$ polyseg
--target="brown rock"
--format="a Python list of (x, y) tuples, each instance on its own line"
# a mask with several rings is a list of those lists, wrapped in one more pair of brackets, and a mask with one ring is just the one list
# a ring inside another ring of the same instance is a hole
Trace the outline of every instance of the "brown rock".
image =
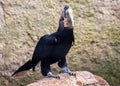
[(93, 74), (87, 71), (76, 71), (78, 72), (74, 72), (76, 73), (76, 77), (72, 76), (70, 76), (67, 74), (60, 74), (60, 79), (49, 78), (45, 78), (43, 79), (28, 85), (26, 86), (110, 86), (103, 78)]

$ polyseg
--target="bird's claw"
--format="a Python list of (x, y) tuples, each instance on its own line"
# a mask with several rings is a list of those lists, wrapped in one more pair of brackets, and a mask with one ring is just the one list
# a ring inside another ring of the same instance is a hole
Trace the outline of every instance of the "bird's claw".
[(60, 79), (60, 76), (56, 75), (52, 76), (48, 76), (46, 77), (51, 78)]
[(55, 75), (51, 73), (53, 72), (48, 72), (47, 75), (48, 78), (53, 78), (60, 79), (60, 76), (59, 75)]
[(60, 76), (55, 76), (56, 79), (60, 79)]
[(61, 71), (58, 73), (67, 73), (71, 76), (72, 76), (76, 77), (76, 73), (70, 72)]
[(71, 73), (67, 73), (70, 75), (76, 77), (76, 73), (70, 72)]

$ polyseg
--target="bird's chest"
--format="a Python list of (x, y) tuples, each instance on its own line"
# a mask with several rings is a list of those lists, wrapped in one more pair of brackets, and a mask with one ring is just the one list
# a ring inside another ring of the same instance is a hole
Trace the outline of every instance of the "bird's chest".
[(66, 56), (66, 55), (71, 47), (71, 44), (60, 44), (56, 45), (53, 51), (53, 52), (52, 56), (54, 57), (58, 57), (56, 58), (58, 59), (62, 57)]
[(60, 58), (58, 57), (51, 57), (49, 60), (50, 64), (56, 63), (56, 62), (60, 61)]

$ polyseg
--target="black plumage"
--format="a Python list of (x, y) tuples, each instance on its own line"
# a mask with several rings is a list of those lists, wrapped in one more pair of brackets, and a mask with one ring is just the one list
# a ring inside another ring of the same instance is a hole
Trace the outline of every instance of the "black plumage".
[(59, 67), (61, 67), (61, 68), (66, 65), (67, 65), (66, 63), (66, 59), (65, 57), (71, 47), (72, 43), (74, 39), (73, 30), (73, 28), (70, 28), (66, 27), (61, 31), (59, 31), (50, 35), (46, 35), (42, 37), (41, 38), (37, 44), (33, 54), (32, 60), (30, 60), (27, 62), (21, 67), (12, 75), (14, 75), (19, 72), (28, 70), (32, 68), (33, 68), (33, 72), (35, 70), (35, 66), (37, 65), (40, 60), (41, 62), (41, 71), (44, 76), (45, 76), (48, 74), (46, 73), (50, 71), (50, 65), (56, 62), (58, 62)]
[[(12, 76), (20, 72), (25, 71), (26, 71), (32, 68), (33, 70), (34, 72), (35, 70), (35, 66), (39, 63), (37, 62), (41, 61), (41, 71), (42, 75), (47, 76), (47, 74), (51, 71), (50, 66), (52, 64), (58, 62), (58, 65), (60, 68), (67, 67), (66, 58), (66, 56), (74, 41), (73, 27), (64, 27), (63, 17), (62, 16), (59, 22), (59, 26), (58, 31), (49, 35), (45, 35), (41, 37), (36, 46), (34, 51), (32, 59), (28, 60), (27, 62), (16, 71), (12, 74)], [(66, 7), (68, 8), (65, 8), (65, 10), (70, 8)]]

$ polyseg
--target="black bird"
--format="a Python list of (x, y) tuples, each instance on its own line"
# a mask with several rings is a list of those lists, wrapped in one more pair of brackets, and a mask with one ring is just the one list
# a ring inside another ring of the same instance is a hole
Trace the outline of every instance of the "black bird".
[(51, 64), (58, 62), (58, 66), (63, 70), (61, 71), (67, 73), (71, 75), (75, 75), (75, 74), (71, 72), (69, 68), (67, 66), (66, 60), (66, 56), (72, 45), (74, 41), (74, 36), (73, 32), (74, 28), (74, 23), (72, 9), (68, 6), (66, 5), (63, 10), (59, 21), (59, 26), (57, 32), (53, 33), (49, 35), (44, 35), (43, 38), (42, 36), (38, 42), (34, 51), (32, 59), (29, 60), (22, 66), (16, 71), (11, 75), (13, 76), (21, 72), (26, 71), (30, 69), (34, 69), (32, 70), (35, 71), (35, 67), (39, 62), (40, 61), (41, 61), (41, 65), (40, 63), (41, 68), (41, 72), (43, 76), (46, 76), (55, 78), (59, 78), (59, 76), (52, 74), (50, 67)]

